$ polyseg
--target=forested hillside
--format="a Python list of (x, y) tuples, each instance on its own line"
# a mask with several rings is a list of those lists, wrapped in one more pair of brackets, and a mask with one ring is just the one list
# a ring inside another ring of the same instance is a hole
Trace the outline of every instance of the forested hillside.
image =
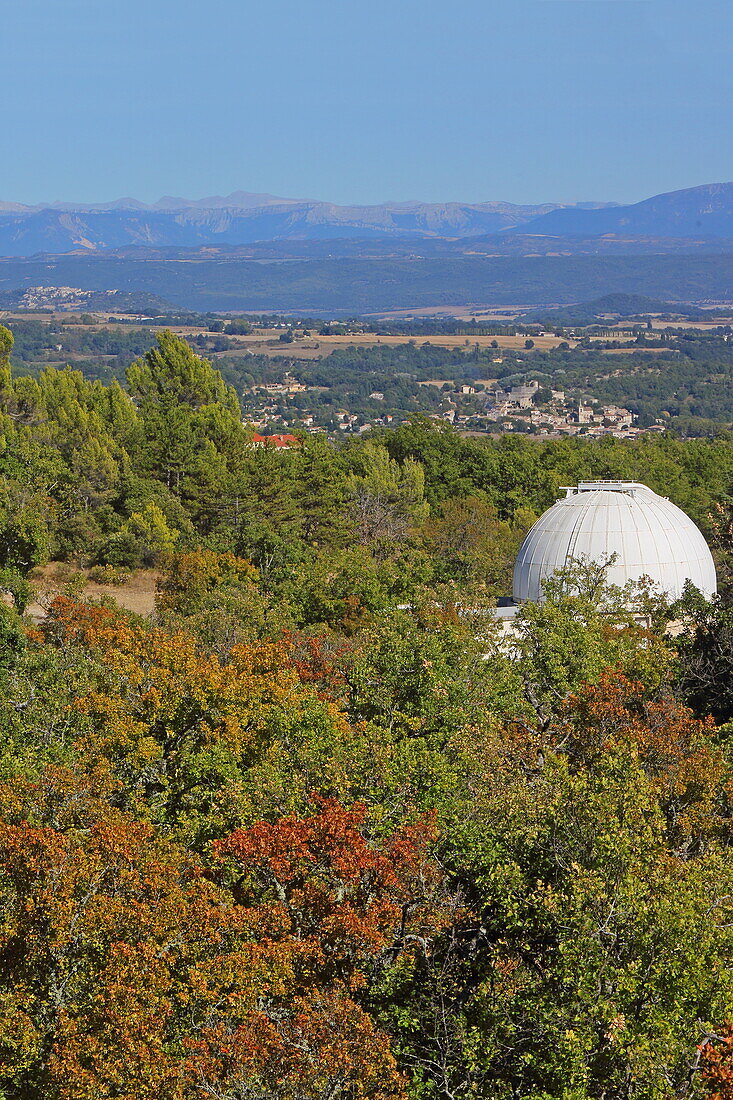
[[(426, 419), (335, 445), (313, 435), (288, 449), (253, 445), (234, 391), (187, 343), (166, 332), (109, 385), (69, 369), (12, 375), (12, 335), (0, 326), (0, 904), (0, 1097), (9, 1100), (654, 1100), (730, 1097), (733, 1074), (733, 688), (733, 441), (726, 435), (686, 442), (663, 434), (633, 441), (467, 439)], [(622, 594), (605, 584), (602, 569), (579, 564), (548, 586), (546, 603), (523, 608), (511, 648), (502, 641), (489, 609), (510, 590), (511, 563), (525, 531), (565, 485), (590, 476), (639, 480), (675, 501), (702, 527), (716, 554), (722, 596), (708, 606), (692, 591), (674, 608), (643, 586)], [(113, 596), (141, 567), (157, 573), (155, 611), (146, 617), (119, 606)], [(49, 588), (47, 562), (63, 563), (64, 582)], [(84, 595), (89, 579), (107, 588), (101, 600)]]
[[(640, 294), (664, 300), (692, 302), (728, 302), (733, 278), (733, 255), (727, 243), (689, 254), (668, 254), (663, 241), (649, 252), (644, 241), (625, 241), (623, 249), (596, 255), (596, 239), (586, 254), (575, 255), (562, 241), (552, 240), (550, 255), (539, 254), (533, 240), (527, 237), (517, 254), (504, 255), (502, 245), (490, 238), (468, 251), (434, 255), (434, 247), (360, 248), (342, 257), (343, 246), (302, 248), (284, 258), (257, 259), (203, 249), (150, 255), (144, 248), (107, 252), (0, 259), (0, 293), (36, 286), (71, 286), (90, 291), (118, 290), (127, 294), (157, 295), (179, 308), (207, 311), (263, 310), (314, 311), (345, 314), (477, 304), (486, 306), (567, 304), (616, 292)], [(266, 253), (282, 251), (266, 246)]]

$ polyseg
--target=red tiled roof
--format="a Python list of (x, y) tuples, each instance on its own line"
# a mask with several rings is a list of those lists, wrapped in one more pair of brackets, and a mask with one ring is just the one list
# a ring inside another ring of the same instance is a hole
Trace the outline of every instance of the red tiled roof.
[(265, 436), (255, 433), (252, 438), (252, 443), (277, 447), (288, 447), (300, 445), (301, 440), (297, 437), (291, 434), (277, 434), (269, 436)]

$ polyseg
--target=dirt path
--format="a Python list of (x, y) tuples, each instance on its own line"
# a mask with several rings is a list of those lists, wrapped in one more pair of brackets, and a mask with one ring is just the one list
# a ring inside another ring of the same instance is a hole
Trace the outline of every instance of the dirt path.
[(31, 579), (36, 592), (36, 599), (27, 607), (27, 613), (36, 623), (45, 616), (45, 608), (55, 595), (62, 593), (72, 579), (81, 575), (86, 579), (81, 591), (84, 597), (97, 600), (102, 596), (111, 597), (120, 607), (142, 615), (149, 615), (154, 611), (156, 586), (159, 575), (155, 570), (137, 570), (121, 585), (103, 585), (89, 579), (87, 570), (74, 568), (63, 563), (52, 562), (34, 571)]

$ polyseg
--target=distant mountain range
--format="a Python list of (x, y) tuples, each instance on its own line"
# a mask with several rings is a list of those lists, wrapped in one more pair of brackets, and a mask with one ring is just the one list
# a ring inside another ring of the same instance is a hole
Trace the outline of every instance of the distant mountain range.
[(627, 236), (733, 238), (733, 183), (719, 183), (700, 186), (658, 195), (635, 204), (586, 210), (575, 208), (558, 208), (528, 221), (522, 227), (522, 233), (564, 237), (569, 236), (595, 237), (610, 234)]
[(574, 240), (602, 241), (629, 240), (662, 241), (725, 241), (726, 252), (733, 237), (733, 183), (718, 183), (662, 194), (631, 205), (596, 203), (518, 205), (506, 202), (460, 203), (389, 202), (377, 205), (349, 206), (239, 191), (229, 195), (196, 200), (167, 196), (150, 205), (128, 198), (100, 204), (54, 203), (32, 206), (0, 201), (0, 256), (11, 257), (135, 248), (236, 248), (260, 242), (286, 241), (301, 242), (355, 241), (374, 242), (456, 242), (460, 251), (470, 252), (472, 243), (498, 235), (505, 239), (497, 251), (530, 254), (536, 249), (546, 252), (555, 240), (575, 252)]
[[(583, 316), (596, 316), (597, 303), (588, 300), (610, 294), (645, 295), (657, 302), (726, 303), (733, 299), (733, 183), (720, 183), (673, 192), (630, 205), (594, 204), (521, 206), (503, 202), (434, 204), (411, 202), (352, 207), (243, 192), (197, 200), (166, 197), (147, 205), (128, 198), (105, 204), (58, 203), (33, 207), (0, 203), (0, 292), (22, 295), (40, 287), (159, 296), (179, 307), (206, 310), (272, 309), (356, 312), (453, 305), (523, 304), (528, 308), (584, 302)], [(24, 299), (9, 297), (1, 308), (29, 308)]]
[[(127, 198), (104, 204), (61, 203), (33, 206), (0, 202), (0, 255), (9, 257), (77, 251), (95, 251), (133, 247), (166, 247), (239, 246), (261, 241), (290, 240), (437, 238), (466, 238), (495, 233), (531, 222), (560, 208), (559, 204), (519, 205), (503, 202), (434, 204), (418, 202), (391, 203), (369, 206), (342, 206), (325, 202), (284, 199), (270, 195), (236, 192), (226, 197), (216, 196), (199, 200), (165, 197), (150, 205)], [(579, 211), (602, 208), (604, 204), (585, 203), (571, 208)]]

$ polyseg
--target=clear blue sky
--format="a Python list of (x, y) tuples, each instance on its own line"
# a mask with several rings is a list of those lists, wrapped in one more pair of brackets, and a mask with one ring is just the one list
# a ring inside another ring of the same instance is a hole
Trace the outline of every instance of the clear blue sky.
[(666, 190), (733, 178), (733, 6), (729, 0), (509, 0), (296, 0), (4, 0), (2, 19), (2, 129), (4, 153), (0, 174), (0, 199), (33, 202), (58, 199), (96, 201), (129, 195), (150, 201), (164, 194), (198, 197), (240, 189), (339, 202), (377, 202), (385, 199), (554, 201), (577, 199), (632, 201)]

